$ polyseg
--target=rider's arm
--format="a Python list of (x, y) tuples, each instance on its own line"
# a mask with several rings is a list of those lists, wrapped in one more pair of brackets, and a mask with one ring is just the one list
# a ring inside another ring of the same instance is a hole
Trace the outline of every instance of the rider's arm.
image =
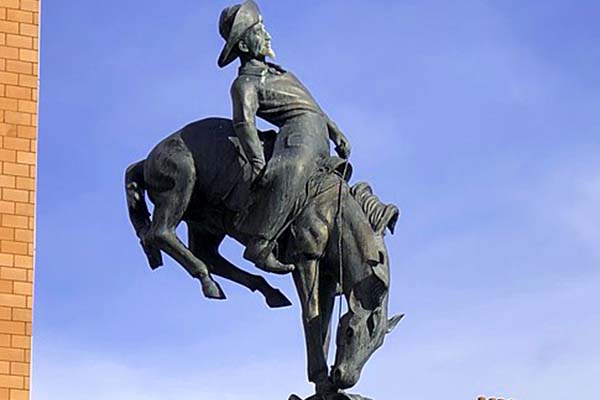
[(255, 119), (256, 113), (258, 109), (258, 98), (255, 85), (250, 81), (245, 78), (239, 78), (234, 81), (231, 89), (231, 93), (233, 108), (233, 121), (235, 130), (245, 155), (252, 167), (255, 177), (259, 175), (266, 165), (262, 145), (258, 136)]
[(336, 146), (336, 152), (341, 156), (339, 157), (348, 158), (350, 154), (351, 148), (349, 141), (343, 133), (338, 127), (333, 120), (324, 113), (323, 114), (327, 122), (328, 133), (330, 139)]

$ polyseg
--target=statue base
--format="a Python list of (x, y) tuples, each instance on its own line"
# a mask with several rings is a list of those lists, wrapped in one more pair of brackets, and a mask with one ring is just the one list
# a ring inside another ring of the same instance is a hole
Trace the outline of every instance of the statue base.
[[(309, 397), (305, 400), (372, 400), (372, 399), (364, 397), (360, 395), (354, 394), (348, 394), (341, 391), (337, 393), (321, 394), (316, 394)], [(292, 394), (288, 400), (303, 400), (303, 399), (296, 395)]]

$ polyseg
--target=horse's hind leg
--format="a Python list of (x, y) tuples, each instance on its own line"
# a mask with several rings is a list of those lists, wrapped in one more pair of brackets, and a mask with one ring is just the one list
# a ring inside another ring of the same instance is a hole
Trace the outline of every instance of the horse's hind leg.
[(185, 268), (190, 275), (201, 281), (204, 295), (209, 298), (224, 299), (225, 295), (217, 283), (213, 280), (205, 263), (198, 259), (177, 237), (175, 229), (181, 221), (190, 201), (196, 178), (196, 174), (191, 156), (176, 146), (172, 146), (161, 154), (157, 155), (155, 162), (149, 166), (148, 175), (155, 175), (155, 182), (167, 183), (163, 185), (156, 185), (151, 196), (155, 206), (154, 208), (151, 226), (144, 240), (150, 244), (155, 244)]
[(188, 223), (189, 240), (188, 244), (192, 252), (198, 257), (202, 259), (209, 264), (209, 268), (212, 273), (232, 281), (246, 287), (252, 291), (258, 291), (264, 296), (267, 303), (271, 308), (283, 307), (291, 305), (290, 300), (277, 289), (272, 287), (263, 277), (249, 273), (239, 268), (220, 255), (218, 251), (218, 247), (225, 235), (212, 235), (203, 231)]

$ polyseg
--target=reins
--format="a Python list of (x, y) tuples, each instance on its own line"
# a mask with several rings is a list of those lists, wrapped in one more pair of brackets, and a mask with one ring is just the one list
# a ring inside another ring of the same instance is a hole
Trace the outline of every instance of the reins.
[(343, 245), (342, 241), (343, 235), (343, 211), (342, 194), (343, 184), (345, 181), (349, 163), (349, 157), (345, 162), (342, 175), (342, 179), (340, 181), (338, 193), (338, 197), (337, 201), (338, 205), (337, 213), (335, 218), (336, 224), (338, 227), (338, 247), (339, 269), (339, 284), (341, 289), (341, 293), (339, 297), (338, 308), (338, 322), (336, 326), (338, 327), (341, 320), (342, 315), (343, 297), (344, 290), (343, 283)]

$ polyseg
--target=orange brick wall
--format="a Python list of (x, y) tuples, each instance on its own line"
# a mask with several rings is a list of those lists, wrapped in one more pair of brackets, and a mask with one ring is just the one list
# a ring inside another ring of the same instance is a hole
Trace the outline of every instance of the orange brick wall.
[(0, 0), (0, 223), (0, 399), (21, 400), (29, 399), (30, 354), (31, 340), (34, 237), (37, 114), (38, 66), (39, 0)]

